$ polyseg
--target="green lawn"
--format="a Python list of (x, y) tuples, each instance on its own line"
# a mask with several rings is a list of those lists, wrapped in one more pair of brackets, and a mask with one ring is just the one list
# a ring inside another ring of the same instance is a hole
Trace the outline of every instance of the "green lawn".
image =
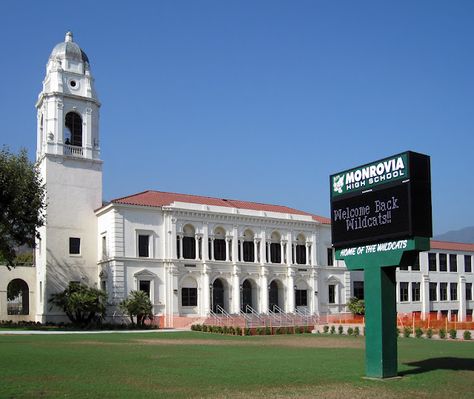
[(474, 398), (474, 342), (435, 341), (411, 338), (399, 340), (399, 369), (402, 379), (387, 381), (364, 380), (364, 337), (301, 335), (254, 337), (234, 337), (194, 332), (184, 333), (107, 334), (0, 336), (0, 398), (37, 398), (56, 397), (79, 398), (148, 398), (173, 397), (180, 398), (197, 397), (246, 398), (250, 397), (359, 398)]

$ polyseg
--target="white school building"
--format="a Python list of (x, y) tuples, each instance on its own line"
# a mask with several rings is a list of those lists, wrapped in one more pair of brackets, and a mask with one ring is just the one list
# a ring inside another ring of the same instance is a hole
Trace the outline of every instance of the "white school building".
[[(155, 316), (168, 326), (185, 317), (193, 320), (206, 317), (212, 313), (237, 314), (244, 312), (263, 314), (273, 312), (323, 315), (347, 312), (346, 304), (351, 296), (363, 297), (363, 272), (348, 272), (343, 262), (333, 260), (330, 219), (284, 206), (150, 190), (102, 203), (102, 161), (100, 157), (99, 113), (100, 107), (88, 58), (68, 31), (64, 41), (55, 46), (47, 62), (45, 79), (37, 103), (37, 160), (47, 192), (46, 224), (40, 230), (41, 239), (37, 242), (34, 265), (10, 270), (0, 266), (0, 320), (66, 321), (65, 315), (48, 303), (52, 293), (62, 291), (72, 280), (105, 289), (108, 296), (108, 318), (122, 320), (118, 304), (133, 290), (143, 290), (149, 294)], [(461, 320), (472, 317), (474, 302), (472, 298), (474, 245), (432, 241), (432, 251), (420, 254), (419, 263), (397, 272), (398, 310), (403, 313), (418, 312), (454, 316)]]

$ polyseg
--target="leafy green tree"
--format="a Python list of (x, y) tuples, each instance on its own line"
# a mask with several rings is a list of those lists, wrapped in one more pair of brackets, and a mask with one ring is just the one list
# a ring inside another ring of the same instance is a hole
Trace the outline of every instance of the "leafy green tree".
[(365, 313), (365, 305), (364, 300), (356, 298), (357, 297), (350, 297), (349, 302), (348, 301), (347, 306), (350, 312), (354, 315), (364, 315)]
[(73, 324), (82, 327), (101, 320), (105, 316), (107, 295), (104, 291), (76, 282), (70, 282), (67, 288), (61, 292), (53, 294), (49, 302), (54, 305), (62, 309), (66, 314)]
[(152, 310), (153, 306), (146, 292), (142, 291), (131, 291), (128, 297), (119, 304), (119, 306), (130, 318), (132, 325), (134, 324), (134, 317), (136, 317), (136, 324), (139, 326), (143, 326), (147, 318), (152, 319), (153, 317)]
[(36, 230), (44, 224), (44, 216), (43, 211), (45, 196), (45, 188), (41, 181), (38, 167), (29, 161), (26, 150), (21, 150), (18, 156), (12, 153), (4, 146), (0, 151), (0, 260), (6, 263), (8, 267), (14, 267), (17, 248), (24, 245), (34, 247), (35, 238), (40, 236)]

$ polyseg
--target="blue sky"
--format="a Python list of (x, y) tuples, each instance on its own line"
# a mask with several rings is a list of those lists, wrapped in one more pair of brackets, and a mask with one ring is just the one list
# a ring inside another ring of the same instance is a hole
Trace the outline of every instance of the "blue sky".
[(104, 175), (104, 199), (110, 199), (149, 189), (204, 195), (286, 205), (329, 217), (329, 174), (409, 149), (431, 155), (432, 167), (433, 226), (436, 234), (474, 224), (473, 200), (474, 94), (474, 1), (171, 1), (89, 2), (29, 1), (2, 2), (0, 6), (0, 74), (2, 93), (0, 100), (0, 142), (15, 151), (24, 146), (34, 158), (36, 135), (35, 101), (40, 90), (47, 60), (54, 45), (63, 40), (66, 30), (73, 30), (75, 40), (88, 55), (102, 105), (100, 130)]

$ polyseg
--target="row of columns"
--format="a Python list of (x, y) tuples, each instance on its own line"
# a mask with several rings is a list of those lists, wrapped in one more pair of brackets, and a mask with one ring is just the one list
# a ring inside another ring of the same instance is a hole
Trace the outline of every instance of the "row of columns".
[[(291, 247), (291, 251), (287, 250), (287, 240), (280, 240), (281, 264), (296, 264), (296, 246), (301, 244), (294, 243)], [(265, 246), (263, 257), (259, 250), (260, 239), (253, 239), (254, 249), (254, 259), (253, 263), (263, 263), (260, 259), (264, 259), (266, 263), (272, 263), (271, 258), (271, 251), (270, 246), (272, 242), (267, 242), (268, 246)], [(225, 247), (226, 251), (225, 261), (229, 262), (230, 261), (237, 261), (238, 254), (234, 252), (233, 240), (232, 236), (225, 236)], [(200, 260), (204, 255), (204, 244), (202, 238), (202, 234), (195, 234), (195, 260)], [(311, 243), (307, 242), (305, 246), (306, 253), (304, 265), (309, 266), (311, 265)], [(183, 261), (183, 242), (184, 234), (178, 233), (177, 236), (179, 239), (179, 259)], [(214, 243), (215, 237), (210, 237), (210, 253), (208, 256), (209, 260), (215, 261), (214, 250)], [(239, 240), (240, 246), (240, 261), (243, 262), (243, 246), (245, 241), (250, 241), (243, 238)], [(290, 257), (286, 256), (290, 252)]]

